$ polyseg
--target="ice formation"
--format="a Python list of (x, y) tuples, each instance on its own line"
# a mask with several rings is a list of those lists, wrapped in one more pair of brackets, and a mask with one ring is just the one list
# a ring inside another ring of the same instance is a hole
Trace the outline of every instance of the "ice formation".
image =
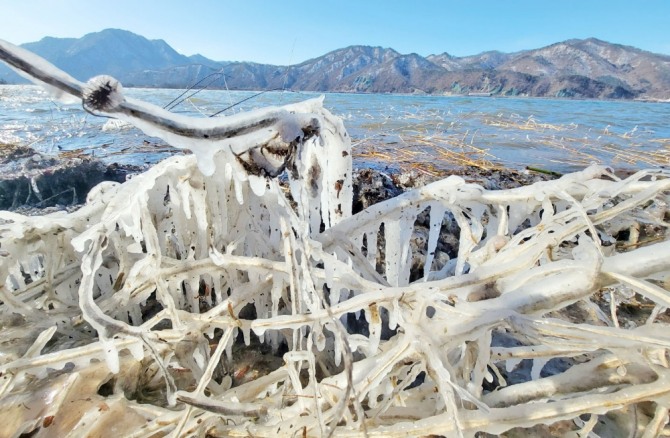
[[(665, 310), (669, 305), (670, 244), (665, 237), (670, 172), (647, 170), (621, 180), (602, 167), (592, 167), (556, 180), (516, 189), (491, 191), (453, 176), (352, 214), (351, 149), (343, 123), (324, 108), (320, 99), (223, 118), (199, 120), (175, 115), (154, 106), (124, 97), (121, 85), (111, 77), (98, 77), (84, 85), (23, 50), (1, 42), (0, 57), (37, 80), (77, 98), (91, 112), (123, 120), (194, 154), (170, 158), (123, 184), (105, 183), (95, 188), (84, 207), (74, 213), (29, 217), (0, 211), (0, 434), (11, 437), (35, 431), (38, 436), (330, 436), (471, 436), (570, 420), (574, 433), (595, 434), (597, 419), (615, 415), (622, 436), (642, 430), (646, 438), (666, 433), (670, 398), (669, 335)], [(639, 324), (619, 322), (624, 292), (643, 301), (649, 312)], [(450, 258), (438, 249), (441, 234), (448, 229), (459, 235), (457, 253)], [(429, 229), (422, 244), (413, 244), (419, 216), (428, 215)], [(507, 383), (504, 378), (524, 364), (531, 366), (526, 381)], [(609, 290), (611, 313), (602, 310), (593, 300)], [(287, 169), (290, 191), (284, 192), (275, 175)], [(420, 279), (410, 275), (415, 258), (421, 259)], [(570, 365), (548, 373), (550, 363), (562, 360)], [(626, 251), (615, 241), (626, 233), (630, 241)], [(657, 230), (656, 239), (642, 239), (646, 228)]]

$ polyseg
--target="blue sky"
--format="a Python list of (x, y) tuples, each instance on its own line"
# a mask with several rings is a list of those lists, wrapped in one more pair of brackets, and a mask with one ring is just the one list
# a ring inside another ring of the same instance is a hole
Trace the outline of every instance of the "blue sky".
[(568, 39), (593, 37), (670, 55), (670, 0), (565, 0), (559, 1), (539, 0), (477, 1), (455, 0), (396, 1), (364, 0), (273, 0), (192, 0), (188, 2), (165, 0), (9, 0), (2, 3), (0, 21), (0, 38), (18, 44), (40, 40), (43, 36), (74, 37), (112, 27), (129, 30), (151, 39), (163, 39), (180, 52), (187, 55), (198, 53), (215, 60), (251, 61), (287, 65), (320, 56), (332, 50), (356, 44), (390, 47), (402, 53), (417, 53), (423, 56), (446, 52), (460, 57), (490, 50), (509, 52), (540, 47)]

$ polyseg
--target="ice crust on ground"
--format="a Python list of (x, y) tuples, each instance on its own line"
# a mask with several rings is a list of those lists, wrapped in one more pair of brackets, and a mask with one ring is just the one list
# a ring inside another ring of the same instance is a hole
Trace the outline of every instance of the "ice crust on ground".
[[(559, 179), (516, 189), (491, 191), (453, 176), (380, 203), (352, 215), (351, 145), (343, 123), (324, 108), (322, 98), (223, 118), (201, 120), (178, 116), (145, 103), (124, 98), (119, 86), (113, 102), (102, 114), (123, 120), (175, 146), (192, 150), (193, 155), (171, 157), (123, 184), (101, 184), (89, 196), (87, 204), (74, 213), (31, 217), (0, 211), (0, 431), (9, 437), (35, 431), (38, 436), (327, 436), (473, 436), (572, 420), (573, 433), (593, 434), (595, 419), (615, 414), (623, 437), (637, 429), (652, 437), (664, 433), (670, 396), (669, 333), (664, 313), (669, 304), (670, 243), (665, 235), (670, 174), (664, 170), (643, 171), (622, 180), (597, 165)], [(616, 297), (625, 286), (651, 308), (647, 319), (636, 325), (619, 324)], [(458, 254), (445, 264), (438, 263), (439, 232), (445, 225), (459, 231)], [(418, 216), (428, 211), (430, 228), (424, 248), (411, 245)], [(513, 370), (524, 360), (534, 368), (526, 381), (506, 384), (503, 369)], [(290, 191), (285, 192), (267, 169), (286, 163)], [(60, 81), (72, 81), (69, 91), (87, 88), (40, 61), (38, 67)], [(612, 313), (603, 312), (593, 301), (605, 289), (612, 291)], [(551, 359), (571, 360), (570, 368), (548, 375), (541, 372)], [(422, 278), (410, 281), (411, 260), (417, 250), (423, 259)], [(578, 307), (594, 316), (580, 320), (567, 319), (566, 309)], [(659, 233), (643, 244), (634, 238), (647, 225)], [(515, 339), (515, 345), (494, 345), (493, 338), (503, 333)], [(631, 236), (627, 251), (612, 243), (625, 232)], [(109, 79), (95, 79), (89, 87), (105, 85)], [(2, 42), (4, 53), (14, 53), (11, 45)]]

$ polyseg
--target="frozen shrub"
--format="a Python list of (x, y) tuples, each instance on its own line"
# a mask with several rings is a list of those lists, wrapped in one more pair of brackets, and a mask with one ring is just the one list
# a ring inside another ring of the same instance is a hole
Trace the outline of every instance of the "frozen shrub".
[[(74, 213), (30, 217), (0, 211), (0, 424), (4, 435), (27, 433), (127, 436), (317, 436), (335, 433), (339, 436), (472, 436), (571, 420), (572, 430), (593, 431), (599, 416), (611, 411), (625, 432), (647, 429), (646, 436), (658, 436), (666, 425), (670, 382), (667, 357), (670, 338), (663, 314), (670, 303), (666, 285), (670, 261), (670, 244), (665, 237), (668, 172), (643, 171), (624, 180), (597, 166), (558, 179), (515, 189), (491, 191), (453, 176), (352, 213), (351, 150), (345, 127), (315, 100), (218, 119), (199, 120), (182, 117), (125, 97), (119, 84), (108, 76), (82, 84), (18, 48), (2, 42), (0, 55), (44, 83), (81, 99), (89, 111), (125, 120), (177, 147), (189, 148), (195, 155), (170, 158), (124, 184), (101, 184), (90, 194), (86, 206)], [(650, 306), (641, 324), (619, 324), (616, 298), (603, 310), (593, 301), (603, 286), (626, 287)], [(412, 229), (418, 216), (428, 210), (430, 223), (421, 278), (410, 283)], [(445, 223), (460, 231), (457, 254), (437, 269), (432, 269), (441, 229)], [(504, 378), (523, 360), (530, 364), (527, 377), (508, 385)], [(559, 317), (575, 303), (594, 316), (578, 321)], [(615, 236), (639, 228), (652, 227), (655, 237), (628, 232), (627, 252)], [(286, 169), (290, 180), (291, 204), (274, 177)], [(541, 373), (548, 361), (561, 358), (569, 365)], [(383, 240), (384, 263), (378, 263), (378, 245)]]

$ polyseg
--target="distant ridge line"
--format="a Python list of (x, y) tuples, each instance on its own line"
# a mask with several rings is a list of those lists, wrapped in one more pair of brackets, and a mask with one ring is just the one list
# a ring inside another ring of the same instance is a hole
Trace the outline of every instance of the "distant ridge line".
[[(107, 29), (77, 38), (47, 38), (22, 45), (82, 81), (100, 74), (109, 74), (116, 77), (126, 86), (184, 88), (221, 69), (225, 72), (227, 87), (232, 90), (266, 90), (278, 88), (303, 91), (378, 93), (400, 93), (616, 99), (670, 100), (670, 56), (653, 53), (629, 46), (607, 42), (594, 38), (568, 40), (537, 49), (508, 53), (489, 51), (470, 56), (458, 57), (443, 53), (424, 57), (415, 53), (403, 54), (389, 48), (352, 45), (290, 66), (279, 66), (249, 62), (213, 61), (201, 55), (186, 56), (177, 52), (163, 40), (152, 40), (125, 30)], [(23, 79), (4, 66), (0, 64), (0, 82), (25, 83)]]

